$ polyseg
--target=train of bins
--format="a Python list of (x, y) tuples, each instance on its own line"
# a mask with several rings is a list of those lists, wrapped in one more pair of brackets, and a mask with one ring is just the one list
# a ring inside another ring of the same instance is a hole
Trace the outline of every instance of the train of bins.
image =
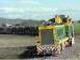
[(20, 27), (0, 27), (0, 34), (12, 34), (25, 35), (29, 35), (34, 36), (38, 35), (38, 27), (30, 27), (32, 26), (28, 27), (30, 26), (26, 27), (22, 27), (18, 26)]

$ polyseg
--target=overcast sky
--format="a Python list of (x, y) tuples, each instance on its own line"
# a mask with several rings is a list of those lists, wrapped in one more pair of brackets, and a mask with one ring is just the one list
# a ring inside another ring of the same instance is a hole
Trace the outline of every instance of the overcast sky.
[(40, 19), (38, 20), (43, 19), (48, 19), (54, 17), (54, 15), (59, 14), (64, 14), (69, 15), (74, 19), (80, 19), (80, 0), (0, 0), (0, 17), (13, 18), (18, 18), (33, 19)]

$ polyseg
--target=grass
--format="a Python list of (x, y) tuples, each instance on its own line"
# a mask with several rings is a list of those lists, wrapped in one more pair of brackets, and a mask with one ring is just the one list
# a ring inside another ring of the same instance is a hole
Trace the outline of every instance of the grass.
[(75, 32), (80, 32), (80, 23), (74, 23), (74, 26)]

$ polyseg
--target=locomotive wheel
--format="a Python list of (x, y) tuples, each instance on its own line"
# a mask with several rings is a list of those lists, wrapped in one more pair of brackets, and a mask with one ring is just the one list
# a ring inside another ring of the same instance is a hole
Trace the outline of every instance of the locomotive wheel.
[(65, 42), (65, 46), (66, 45), (65, 47), (70, 47), (72, 46), (72, 38), (68, 40)]
[(72, 37), (69, 42), (69, 46), (73, 46), (75, 44), (74, 37)]

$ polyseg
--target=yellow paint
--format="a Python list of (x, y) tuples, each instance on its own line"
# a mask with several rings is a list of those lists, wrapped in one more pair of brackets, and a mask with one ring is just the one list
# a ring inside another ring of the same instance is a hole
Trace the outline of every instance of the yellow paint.
[(62, 23), (62, 18), (60, 16), (56, 16), (55, 18), (55, 22), (58, 23)]
[(51, 29), (55, 29), (55, 26), (49, 25), (50, 26), (45, 26), (41, 25), (43, 26), (39, 26), (39, 30)]

